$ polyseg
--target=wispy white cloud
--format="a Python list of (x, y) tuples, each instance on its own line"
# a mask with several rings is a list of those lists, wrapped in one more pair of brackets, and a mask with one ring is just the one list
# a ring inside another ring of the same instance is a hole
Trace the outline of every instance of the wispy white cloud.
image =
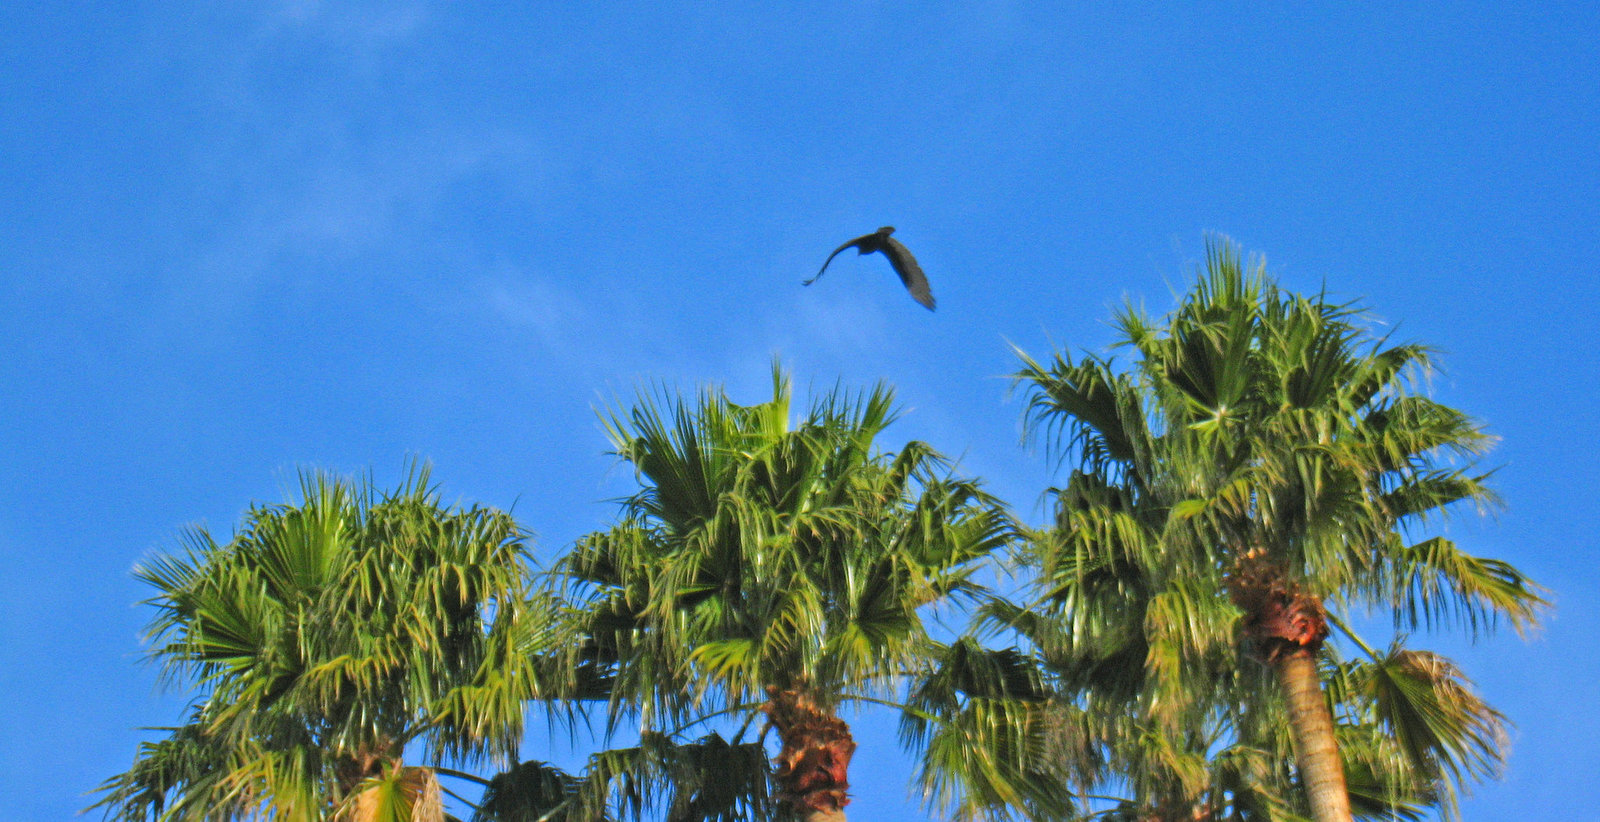
[(508, 263), (501, 263), (478, 282), (476, 291), (494, 319), (511, 327), (530, 331), (550, 353), (570, 354), (594, 339), (594, 319), (577, 296), (570, 290)]
[(197, 248), (186, 249), (184, 267), (172, 274), (172, 288), (223, 311), (246, 304), (261, 289), (315, 275), (330, 264), (343, 266), (347, 277), (375, 269), (362, 263), (413, 253), (442, 256), (455, 273), (468, 276), (495, 256), (476, 246), (480, 240), (449, 232), (456, 221), (436, 219), (445, 202), (468, 183), (521, 191), (539, 177), (537, 150), (513, 136), (437, 129), (412, 131), (379, 145), (361, 145), (360, 150), (317, 147), (306, 152), (320, 154), (240, 172), (243, 178), (224, 181), (250, 195), (220, 206), (223, 215), (205, 229)]
[(419, 31), (428, 16), (427, 4), (418, 0), (410, 2), (326, 2), (322, 0), (279, 0), (262, 7), (262, 24), (268, 32), (276, 34), (295, 33), (309, 33), (342, 40), (352, 45), (369, 46), (409, 39)]
[(814, 291), (795, 295), (793, 313), (775, 313), (766, 317), (765, 329), (769, 346), (776, 350), (804, 350), (813, 358), (831, 363), (846, 363), (859, 360), (861, 351), (883, 352), (891, 349), (896, 344), (888, 332), (888, 320), (881, 306), (876, 301), (851, 299), (847, 296), (819, 294)]

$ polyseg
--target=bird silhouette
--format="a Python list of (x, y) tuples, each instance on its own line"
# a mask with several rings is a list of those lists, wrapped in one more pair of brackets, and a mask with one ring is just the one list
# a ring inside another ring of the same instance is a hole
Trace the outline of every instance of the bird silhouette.
[(829, 255), (816, 276), (802, 283), (808, 287), (822, 276), (834, 257), (847, 249), (855, 247), (860, 255), (876, 252), (881, 252), (888, 258), (893, 268), (912, 297), (930, 311), (935, 310), (936, 303), (924, 273), (906, 246), (891, 236), (895, 230), (892, 226), (885, 226), (872, 233), (858, 237), (841, 245)]

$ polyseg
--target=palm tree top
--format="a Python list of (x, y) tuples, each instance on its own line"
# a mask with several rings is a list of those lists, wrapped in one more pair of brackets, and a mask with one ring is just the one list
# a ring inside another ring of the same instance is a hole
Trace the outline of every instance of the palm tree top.
[[(1346, 664), (1325, 641), (1347, 610), (1388, 610), (1399, 633), (1454, 624), (1476, 634), (1502, 623), (1527, 631), (1546, 607), (1539, 588), (1506, 562), (1472, 556), (1429, 526), (1463, 504), (1482, 508), (1497, 502), (1478, 461), (1494, 440), (1479, 422), (1427, 396), (1431, 349), (1374, 332), (1360, 304), (1285, 292), (1267, 273), (1262, 257), (1247, 259), (1231, 241), (1212, 239), (1198, 281), (1172, 312), (1155, 319), (1129, 304), (1115, 318), (1119, 336), (1112, 356), (1056, 354), (1044, 364), (1025, 355), (1017, 378), (1028, 386), (1027, 429), (1075, 467), (1063, 488), (1055, 489), (1056, 523), (1025, 552), (1038, 572), (1037, 608), (992, 605), (989, 615), (1028, 637), (1092, 754), (1076, 777), (1091, 785), (1110, 767), (1136, 789), (1130, 812), (1177, 807), (1212, 814), (1225, 792), (1253, 813), (1311, 813), (1319, 820), (1346, 819), (1362, 790), (1397, 809), (1406, 801), (1448, 809), (1456, 781), (1488, 772), (1497, 756), (1501, 720), (1442, 657), (1402, 648)], [(1289, 768), (1289, 731), (1297, 754)]]
[[(281, 820), (319, 820), (338, 813), (366, 819), (364, 807), (400, 801), (422, 819), (439, 810), (438, 763), (515, 762), (527, 702), (544, 694), (548, 678), (537, 662), (551, 653), (554, 605), (533, 588), (525, 534), (506, 513), (486, 507), (444, 507), (424, 465), (415, 467), (397, 490), (381, 494), (370, 485), (316, 473), (302, 474), (298, 501), (251, 508), (233, 539), (220, 543), (202, 528), (187, 533), (182, 552), (155, 556), (135, 568), (135, 575), (154, 588), (150, 654), (169, 680), (195, 691), (189, 720), (156, 742), (144, 743), (131, 770), (106, 781), (99, 806), (113, 819), (234, 819), (268, 815)], [(429, 767), (402, 762), (408, 749)]]
[[(836, 711), (843, 700), (890, 701), (910, 675), (928, 668), (937, 647), (922, 624), (922, 608), (981, 591), (973, 576), (985, 560), (1018, 533), (1009, 513), (973, 481), (953, 476), (947, 461), (926, 444), (911, 441), (893, 452), (880, 451), (877, 440), (897, 416), (892, 390), (882, 384), (858, 393), (835, 386), (795, 414), (791, 380), (774, 365), (771, 398), (751, 406), (734, 403), (719, 389), (704, 389), (688, 397), (642, 392), (634, 407), (605, 417), (616, 454), (635, 470), (641, 488), (622, 502), (616, 524), (581, 540), (559, 566), (588, 637), (576, 657), (603, 666), (613, 685), (611, 718), (637, 717), (645, 732), (677, 737), (713, 718), (769, 725), (783, 741), (771, 773), (782, 789), (773, 797), (801, 815), (838, 813), (848, 800), (847, 766), (856, 745)], [(729, 744), (745, 744), (741, 730)]]

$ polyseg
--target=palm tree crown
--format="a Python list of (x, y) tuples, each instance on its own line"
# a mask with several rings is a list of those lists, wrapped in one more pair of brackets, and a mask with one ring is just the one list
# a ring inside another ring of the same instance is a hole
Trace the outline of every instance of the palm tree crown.
[[(1013, 536), (1009, 515), (972, 482), (948, 477), (936, 452), (915, 441), (891, 455), (874, 452), (874, 440), (895, 418), (891, 393), (883, 387), (855, 396), (836, 390), (813, 404), (798, 424), (791, 420), (790, 384), (775, 367), (772, 400), (753, 406), (734, 405), (718, 392), (704, 391), (694, 402), (642, 400), (630, 415), (612, 417), (609, 428), (618, 454), (638, 472), (642, 490), (624, 502), (620, 522), (581, 541), (560, 568), (585, 596), (583, 615), (589, 637), (582, 658), (605, 667), (613, 686), (613, 718), (636, 714), (645, 732), (670, 740), (711, 717), (761, 719), (777, 732), (781, 748), (773, 760), (776, 797), (786, 811), (808, 819), (842, 818), (854, 741), (836, 711), (842, 700), (891, 698), (903, 678), (926, 664), (936, 646), (923, 627), (920, 608), (979, 590), (971, 577), (983, 559)], [(749, 745), (740, 731), (732, 744)]]
[(442, 508), (423, 468), (391, 495), (318, 474), (304, 476), (299, 504), (252, 508), (237, 536), (221, 545), (202, 529), (190, 533), (186, 554), (157, 556), (136, 569), (137, 576), (156, 588), (151, 654), (171, 680), (188, 683), (198, 691), (187, 722), (158, 741), (142, 745), (132, 769), (105, 782), (99, 804), (113, 820), (208, 820), (439, 820), (444, 818), (437, 768), (405, 765), (408, 750), (431, 762), (513, 759), (522, 734), (525, 703), (541, 694), (535, 660), (547, 654), (554, 609), (533, 596), (525, 536), (508, 514), (487, 508)]
[[(1234, 245), (1215, 242), (1199, 284), (1172, 314), (1157, 322), (1130, 308), (1119, 315), (1120, 342), (1138, 357), (1127, 370), (1106, 358), (1057, 356), (1047, 365), (1024, 358), (1031, 427), (1048, 433), (1079, 463), (1057, 498), (1056, 526), (1031, 548), (1042, 596), (1040, 609), (997, 606), (992, 615), (1034, 640), (1067, 697), (1068, 714), (1083, 720), (1073, 737), (1083, 778), (1115, 767), (1140, 798), (1132, 804), (1155, 818), (1275, 818), (1306, 811), (1319, 820), (1349, 819), (1351, 792), (1376, 791), (1392, 810), (1407, 802), (1447, 802), (1453, 777), (1484, 772), (1493, 764), (1500, 721), (1442, 658), (1399, 648), (1365, 662), (1343, 663), (1324, 647), (1334, 613), (1375, 608), (1389, 612), (1401, 632), (1456, 622), (1476, 632), (1505, 620), (1520, 631), (1533, 625), (1542, 604), (1537, 588), (1507, 563), (1468, 555), (1444, 537), (1417, 534), (1425, 519), (1460, 503), (1490, 504), (1494, 498), (1473, 463), (1492, 441), (1476, 422), (1418, 392), (1414, 380), (1429, 364), (1427, 348), (1370, 337), (1355, 307), (1279, 291), (1258, 261), (1248, 269)], [(1297, 767), (1277, 769), (1287, 728), (1292, 732)], [(1291, 778), (1307, 792), (1304, 800), (1282, 793)]]

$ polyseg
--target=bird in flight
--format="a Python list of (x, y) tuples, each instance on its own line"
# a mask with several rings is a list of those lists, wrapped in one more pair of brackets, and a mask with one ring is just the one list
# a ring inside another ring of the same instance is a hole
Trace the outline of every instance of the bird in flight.
[(860, 255), (876, 252), (881, 252), (888, 258), (893, 268), (914, 300), (931, 311), (935, 309), (936, 303), (924, 273), (906, 246), (891, 236), (895, 229), (887, 225), (872, 233), (848, 241), (832, 252), (816, 276), (803, 282), (807, 287), (821, 277), (834, 257), (849, 248), (856, 247)]

